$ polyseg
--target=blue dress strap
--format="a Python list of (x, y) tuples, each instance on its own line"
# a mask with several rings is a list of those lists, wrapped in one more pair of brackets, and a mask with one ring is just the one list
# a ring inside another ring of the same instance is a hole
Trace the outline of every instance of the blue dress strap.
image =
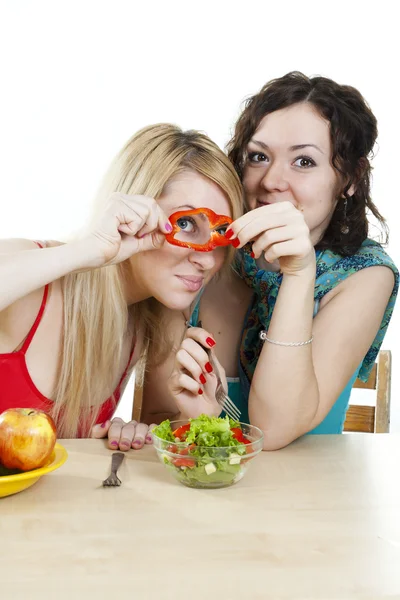
[(189, 319), (189, 323), (192, 327), (196, 327), (198, 323), (199, 319), (200, 302), (201, 298), (197, 298), (195, 306), (194, 309), (193, 309)]

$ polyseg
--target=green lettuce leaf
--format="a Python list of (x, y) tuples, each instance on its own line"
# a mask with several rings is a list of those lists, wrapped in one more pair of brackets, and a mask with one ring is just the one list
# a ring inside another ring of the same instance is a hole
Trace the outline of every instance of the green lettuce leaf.
[(156, 436), (166, 441), (169, 441), (174, 442), (175, 440), (171, 427), (170, 421), (171, 420), (167, 419), (154, 428), (153, 431)]
[(200, 415), (198, 418), (190, 420), (190, 429), (187, 435), (186, 440), (187, 443), (205, 447), (217, 447), (236, 446), (240, 443), (236, 440), (235, 440), (230, 429), (231, 427), (230, 420), (228, 416), (224, 418), (215, 417), (211, 417), (207, 415)]

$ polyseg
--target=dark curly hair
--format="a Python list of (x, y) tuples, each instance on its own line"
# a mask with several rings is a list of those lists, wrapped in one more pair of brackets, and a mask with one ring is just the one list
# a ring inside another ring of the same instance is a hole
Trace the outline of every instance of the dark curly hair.
[[(368, 235), (368, 224), (367, 211), (371, 212), (379, 222), (383, 231), (383, 242), (387, 244), (388, 232), (386, 222), (371, 199), (370, 190), (372, 168), (369, 160), (372, 156), (378, 132), (376, 119), (368, 105), (358, 90), (348, 85), (340, 85), (332, 80), (321, 76), (309, 78), (299, 72), (290, 72), (284, 76), (270, 81), (256, 94), (247, 100), (243, 111), (236, 124), (234, 134), (227, 146), (228, 155), (241, 179), (245, 165), (247, 145), (262, 120), (268, 114), (298, 103), (309, 102), (330, 124), (330, 132), (332, 152), (331, 163), (344, 183), (337, 196), (347, 198), (347, 206), (345, 215), (345, 202), (338, 202), (329, 224), (322, 238), (317, 244), (316, 249), (330, 249), (344, 256), (355, 254)], [(348, 191), (353, 184), (356, 192), (350, 197)]]

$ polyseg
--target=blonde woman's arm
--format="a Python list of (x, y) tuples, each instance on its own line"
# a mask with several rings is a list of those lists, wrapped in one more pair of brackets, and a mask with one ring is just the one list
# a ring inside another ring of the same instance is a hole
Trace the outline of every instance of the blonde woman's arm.
[[(50, 283), (72, 272), (96, 268), (111, 264), (116, 264), (139, 252), (160, 247), (164, 240), (164, 236), (171, 228), (167, 218), (154, 199), (143, 196), (129, 196), (117, 193), (111, 195), (107, 205), (90, 232), (84, 237), (72, 242), (49, 248), (39, 249), (33, 242), (26, 240), (3, 240), (0, 244), (0, 312), (21, 298)], [(142, 238), (138, 237), (142, 231), (147, 234)]]
[(41, 249), (33, 242), (29, 240), (17, 239), (13, 240), (0, 240), (0, 280), (2, 284), (0, 288), (0, 312), (18, 300), (73, 271), (85, 268), (88, 260), (85, 245), (82, 241), (71, 244), (64, 244)]

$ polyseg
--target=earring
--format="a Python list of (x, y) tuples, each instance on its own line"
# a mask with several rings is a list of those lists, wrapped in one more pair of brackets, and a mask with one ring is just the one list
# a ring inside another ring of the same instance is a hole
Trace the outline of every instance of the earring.
[(340, 230), (341, 234), (346, 235), (349, 233), (350, 229), (348, 224), (347, 209), (347, 198), (345, 198), (344, 201), (343, 218), (343, 222), (340, 228)]

